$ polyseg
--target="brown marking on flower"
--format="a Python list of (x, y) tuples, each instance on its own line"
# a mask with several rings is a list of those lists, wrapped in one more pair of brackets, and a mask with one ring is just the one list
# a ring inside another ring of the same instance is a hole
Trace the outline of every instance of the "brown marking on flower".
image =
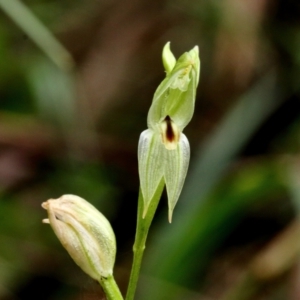
[(166, 128), (166, 136), (167, 140), (171, 143), (175, 140), (175, 134), (173, 130), (171, 118), (168, 115), (165, 119), (167, 127)]

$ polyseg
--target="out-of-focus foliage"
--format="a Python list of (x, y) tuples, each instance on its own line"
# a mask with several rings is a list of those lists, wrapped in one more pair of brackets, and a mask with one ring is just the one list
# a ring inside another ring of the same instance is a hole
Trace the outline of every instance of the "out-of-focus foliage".
[[(8, 300), (27, 299), (99, 299), (102, 290), (75, 266), (48, 227), (40, 222), (46, 216), (40, 205), (46, 200), (70, 193), (79, 195), (94, 204), (111, 222), (116, 234), (118, 249), (115, 276), (125, 294), (131, 262), (138, 194), (137, 147), (139, 135), (146, 126), (146, 119), (155, 89), (165, 75), (161, 63), (161, 49), (170, 40), (175, 56), (199, 44), (202, 69), (194, 118), (185, 131), (191, 145), (192, 156), (186, 184), (174, 212), (173, 223), (169, 225), (166, 218), (167, 202), (162, 200), (147, 246), (137, 300), (218, 299), (299, 299), (299, 211), (300, 85), (300, 39), (300, 6), (297, 0), (271, 0), (143, 1), (113, 1), (26, 0), (22, 2), (68, 51), (75, 63), (63, 55), (56, 60), (49, 54), (54, 48), (42, 48), (29, 32), (38, 32), (39, 26), (24, 28), (13, 21), (4, 11), (0, 9), (0, 299)], [(26, 15), (19, 15), (18, 21), (26, 21)]]

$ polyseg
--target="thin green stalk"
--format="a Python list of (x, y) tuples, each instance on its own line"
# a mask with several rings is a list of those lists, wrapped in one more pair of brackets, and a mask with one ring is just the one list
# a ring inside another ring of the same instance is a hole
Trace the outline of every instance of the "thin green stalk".
[(35, 16), (23, 3), (18, 0), (0, 0), (0, 6), (13, 21), (34, 41), (39, 48), (43, 50), (46, 55), (61, 69), (65, 71), (71, 69), (74, 65), (72, 57), (66, 49), (59, 42), (54, 36)]
[(113, 276), (110, 276), (106, 278), (102, 277), (99, 281), (99, 282), (103, 289), (105, 293), (107, 300), (122, 300), (124, 299), (115, 281)]
[(151, 224), (159, 202), (164, 186), (164, 180), (162, 179), (151, 201), (145, 218), (142, 217), (143, 213), (143, 208), (144, 202), (142, 194), (140, 189), (138, 203), (137, 226), (135, 240), (133, 248), (134, 255), (130, 278), (126, 298), (126, 300), (133, 300), (135, 293), (139, 276), (141, 265), (147, 237), (149, 229)]

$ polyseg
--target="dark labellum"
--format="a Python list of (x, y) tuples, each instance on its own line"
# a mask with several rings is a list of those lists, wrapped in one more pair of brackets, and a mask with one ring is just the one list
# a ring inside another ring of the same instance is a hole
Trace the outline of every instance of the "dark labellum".
[(175, 135), (173, 130), (171, 118), (168, 116), (166, 116), (165, 120), (167, 125), (166, 132), (166, 137), (169, 142), (173, 142), (175, 139)]

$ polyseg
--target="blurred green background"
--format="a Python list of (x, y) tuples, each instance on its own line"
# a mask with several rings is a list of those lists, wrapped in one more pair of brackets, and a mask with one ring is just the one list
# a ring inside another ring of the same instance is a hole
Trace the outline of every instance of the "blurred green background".
[(137, 144), (140, 133), (146, 128), (146, 119), (155, 89), (165, 76), (161, 61), (161, 48), (168, 40), (176, 57), (196, 45), (200, 47), (201, 73), (194, 118), (184, 132), (190, 140), (192, 154), (189, 171), (182, 194), (174, 212), (172, 225), (168, 224), (166, 197), (162, 199), (149, 237), (136, 300), (247, 300), (300, 300), (300, 227), (298, 219), (300, 211), (300, 39), (300, 3), (296, 0), (222, 0), (185, 1), (181, 0), (125, 1), (17, 0), (0, 0), (0, 300), (42, 299), (46, 300), (103, 299), (101, 288), (81, 271), (68, 256), (49, 227), (40, 223), (47, 213), (40, 208), (43, 201), (69, 193), (76, 194), (93, 203), (111, 222), (116, 234), (118, 246), (115, 277), (125, 295), (131, 265), (139, 184), (137, 168)]

